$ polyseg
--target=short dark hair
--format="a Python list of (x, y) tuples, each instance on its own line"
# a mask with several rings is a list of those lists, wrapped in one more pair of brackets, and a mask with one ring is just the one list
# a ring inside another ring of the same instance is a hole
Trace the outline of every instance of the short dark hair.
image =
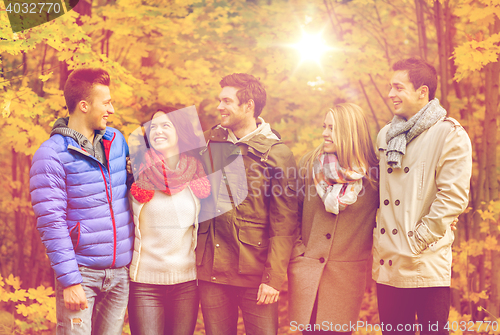
[(239, 105), (248, 102), (251, 98), (254, 102), (254, 117), (257, 118), (261, 113), (266, 103), (266, 92), (263, 85), (259, 80), (259, 79), (249, 74), (241, 73), (234, 73), (224, 77), (220, 82), (221, 89), (227, 86), (234, 87), (238, 89), (236, 95), (239, 101)]
[(164, 112), (168, 117), (172, 123), (176, 131), (178, 138), (179, 153), (184, 153), (191, 155), (190, 149), (194, 148), (192, 143), (197, 139), (194, 129), (192, 121), (188, 117), (186, 113), (182, 113), (178, 112), (172, 113), (180, 108), (170, 106), (156, 105), (154, 111), (155, 112), (151, 112), (149, 119), (144, 125), (144, 131), (143, 133), (146, 146), (149, 150), (151, 148), (149, 140), (149, 135), (151, 126), (151, 122), (153, 119), (155, 114), (159, 112)]
[(82, 100), (86, 100), (92, 102), (93, 98), (92, 95), (93, 91), (93, 87), (97, 84), (108, 86), (110, 85), (110, 78), (109, 74), (106, 70), (98, 68), (80, 68), (73, 71), (69, 76), (64, 87), (64, 95), (69, 114), (73, 113), (78, 103)]
[(434, 99), (438, 81), (437, 77), (437, 73), (435, 69), (432, 65), (421, 59), (416, 57), (412, 57), (407, 59), (401, 60), (395, 63), (392, 68), (395, 71), (407, 71), (410, 81), (413, 85), (415, 90), (422, 86), (422, 85), (426, 85), (429, 89), (429, 101)]

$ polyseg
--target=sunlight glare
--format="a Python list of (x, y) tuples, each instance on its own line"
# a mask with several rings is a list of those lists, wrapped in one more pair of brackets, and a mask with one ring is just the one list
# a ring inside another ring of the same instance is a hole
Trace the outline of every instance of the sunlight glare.
[(322, 38), (321, 33), (315, 35), (311, 34), (304, 33), (301, 41), (293, 46), (296, 50), (298, 50), (301, 56), (301, 63), (308, 61), (313, 61), (320, 65), (320, 60), (322, 55), (328, 51), (333, 50), (333, 48), (329, 47)]

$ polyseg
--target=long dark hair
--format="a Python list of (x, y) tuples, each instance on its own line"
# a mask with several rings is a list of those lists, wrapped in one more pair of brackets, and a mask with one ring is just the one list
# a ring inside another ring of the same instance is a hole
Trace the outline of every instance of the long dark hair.
[(165, 113), (169, 119), (172, 123), (176, 131), (178, 138), (179, 153), (185, 153), (189, 155), (193, 154), (191, 149), (193, 148), (192, 141), (197, 138), (196, 134), (195, 134), (192, 122), (186, 115), (185, 113), (172, 113), (180, 109), (175, 107), (165, 106), (157, 106), (154, 112), (151, 113), (149, 119), (146, 123), (142, 125), (143, 131), (143, 135), (146, 146), (149, 150), (151, 148), (149, 138), (151, 123), (156, 113), (161, 112)]
[(176, 131), (178, 139), (179, 154), (185, 153), (184, 154), (198, 158), (199, 149), (194, 143), (199, 140), (194, 130), (193, 123), (188, 114), (180, 112), (174, 112), (182, 108), (160, 105), (156, 105), (148, 115), (147, 121), (141, 125), (142, 134), (145, 146), (143, 145), (139, 153), (133, 161), (133, 170), (138, 172), (141, 164), (145, 163), (144, 158), (147, 151), (152, 148), (150, 144), (149, 137), (151, 127), (151, 123), (156, 113), (161, 112), (166, 114), (173, 125)]

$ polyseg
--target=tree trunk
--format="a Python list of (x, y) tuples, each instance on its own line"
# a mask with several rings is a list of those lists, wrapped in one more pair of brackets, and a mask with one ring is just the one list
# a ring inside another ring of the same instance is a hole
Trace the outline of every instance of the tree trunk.
[(390, 113), (391, 117), (395, 116), (394, 115), (394, 112), (387, 102), (387, 96), (384, 96), (381, 92), (373, 78), (371, 74), (369, 74), (370, 79), (372, 84), (376, 90), (378, 94), (383, 101)]
[[(15, 238), (17, 251), (14, 264), (13, 273), (23, 279), (25, 278), (25, 257), (24, 253), (25, 247), (25, 231), (26, 225), (20, 207), (19, 207), (14, 210), (14, 218)], [(15, 188), (12, 193), (12, 197), (13, 201), (17, 201), (21, 200), (22, 196), (21, 188), (17, 186), (25, 187), (24, 178), (23, 164), (19, 162), (19, 154), (12, 148), (12, 164), (11, 168), (12, 176), (12, 180), (20, 183), (15, 183)]]
[[(499, 199), (498, 192), (499, 191), (497, 169), (497, 134), (498, 132), (497, 119), (499, 115), (498, 110), (499, 96), (500, 64), (498, 60), (485, 66), (486, 104), (484, 126), (484, 139), (486, 142), (486, 155), (488, 159), (486, 162), (486, 185), (488, 197), (487, 202)], [(500, 252), (496, 251), (491, 251), (491, 286), (489, 304), (488, 308), (490, 313), (498, 317), (500, 314)], [(490, 220), (490, 234), (498, 239), (500, 238), (498, 227), (498, 223), (494, 220)], [(500, 20), (495, 15), (495, 22), (490, 27), (490, 36), (500, 32)]]
[(439, 62), (439, 66), (441, 97), (440, 101), (442, 106), (449, 112), (449, 104), (447, 99), (448, 91), (448, 74), (447, 67), (448, 59), (446, 51), (446, 37), (443, 26), (444, 20), (444, 16), (442, 7), (440, 1), (435, 1), (434, 6), (434, 11), (435, 23), (438, 45)]
[(423, 8), (425, 4), (424, 4), (423, 0), (415, 0), (416, 13), (417, 19), (417, 23), (419, 43), (419, 47), (420, 57), (425, 60), (427, 60), (427, 42), (425, 25), (424, 12)]
[[(447, 8), (446, 34), (448, 43), (447, 44), (448, 49), (447, 51), (448, 55), (452, 55), (455, 47), (453, 42), (456, 30), (454, 23), (454, 19), (457, 16), (453, 16), (449, 7)], [(455, 94), (458, 99), (462, 99), (462, 91), (460, 83), (454, 80), (453, 81), (453, 86)], [(450, 78), (453, 79), (457, 70), (457, 66), (455, 64), (453, 59), (448, 58), (450, 73)]]
[(378, 119), (367, 94), (363, 83), (360, 79), (359, 82), (360, 85), (366, 100), (368, 104), (373, 117), (377, 128), (377, 134), (380, 130), (381, 129), (379, 124)]

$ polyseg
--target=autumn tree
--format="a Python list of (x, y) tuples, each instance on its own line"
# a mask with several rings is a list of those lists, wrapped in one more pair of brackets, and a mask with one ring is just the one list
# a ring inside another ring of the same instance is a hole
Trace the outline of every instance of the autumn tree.
[[(82, 66), (99, 66), (109, 71), (112, 77), (111, 91), (116, 112), (109, 123), (127, 135), (137, 128), (152, 105), (158, 103), (180, 106), (196, 105), (204, 129), (217, 124), (219, 116), (216, 110), (220, 78), (234, 72), (247, 72), (261, 78), (268, 92), (268, 101), (262, 115), (281, 135), (298, 159), (321, 142), (321, 127), (325, 112), (337, 102), (353, 102), (359, 104), (368, 115), (373, 139), (381, 127), (394, 116), (386, 97), (393, 62), (402, 58), (419, 55), (439, 69), (439, 90), (436, 94), (451, 117), (456, 118), (468, 131), (474, 147), (474, 173), (471, 189), (471, 209), (461, 217), (454, 247), (453, 304), (456, 318), (469, 316), (478, 320), (488, 316), (488, 312), (477, 312), (480, 306), (498, 317), (500, 313), (500, 265), (498, 219), (498, 101), (500, 34), (498, 0), (342, 0), (292, 0), (254, 1), (232, 0), (187, 0), (179, 1), (153, 0), (81, 0), (75, 10), (43, 25), (13, 35), (6, 16), (0, 12), (0, 124), (2, 131), (0, 150), (2, 158), (0, 186), (4, 191), (0, 204), (0, 276), (19, 276), (24, 289), (53, 284), (53, 277), (36, 229), (29, 198), (29, 168), (32, 155), (49, 134), (55, 119), (67, 115), (62, 89), (70, 70)], [(330, 49), (319, 56), (318, 63), (301, 61), (301, 50), (296, 46), (304, 34), (320, 34)], [(363, 306), (362, 317), (376, 322), (376, 302), (372, 291)]]

